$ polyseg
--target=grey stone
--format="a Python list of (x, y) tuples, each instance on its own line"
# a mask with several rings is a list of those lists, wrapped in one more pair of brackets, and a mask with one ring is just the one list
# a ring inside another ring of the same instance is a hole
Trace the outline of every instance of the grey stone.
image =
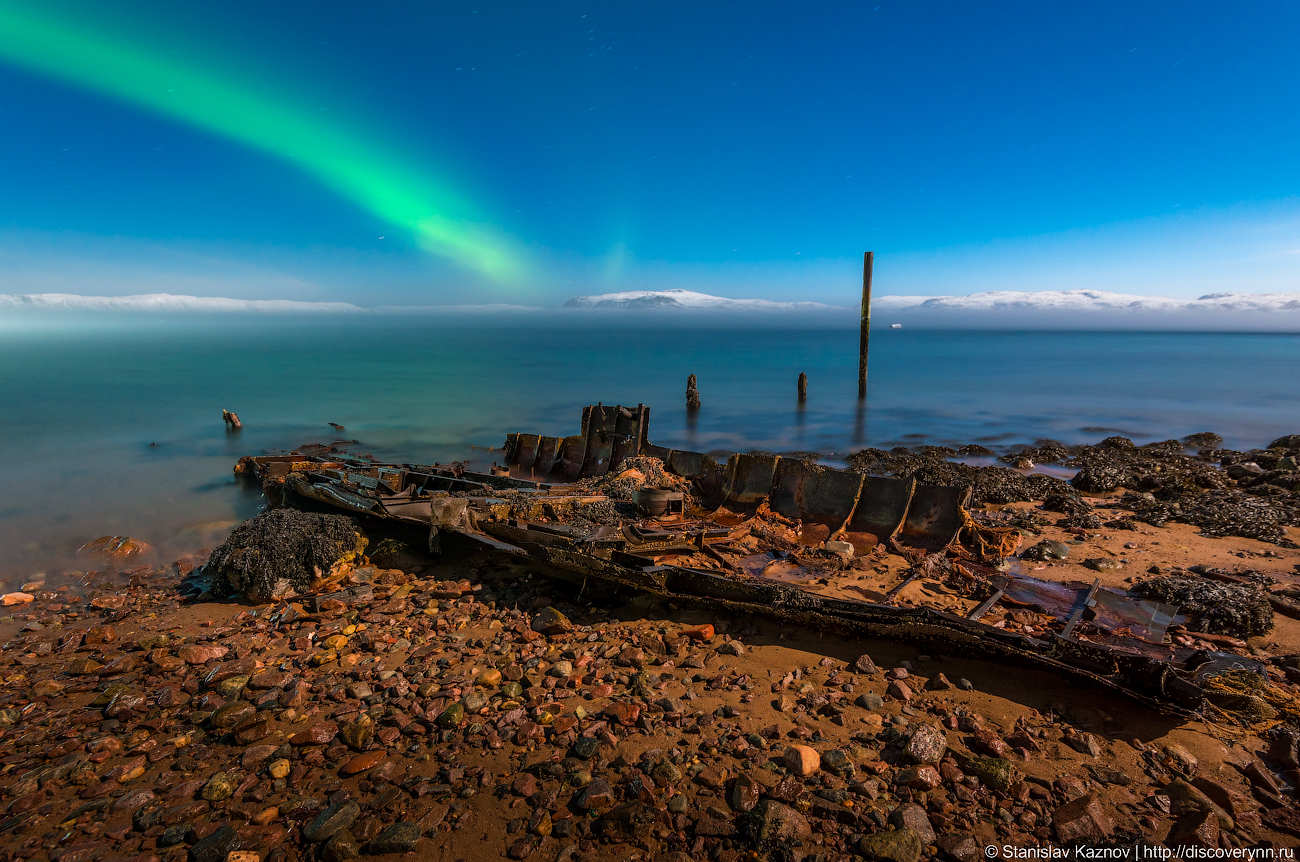
[(879, 695), (871, 693), (865, 693), (858, 697), (855, 702), (858, 707), (870, 710), (877, 710), (882, 708), (884, 703), (883, 698)]
[(905, 827), (915, 832), (926, 845), (935, 843), (936, 837), (932, 825), (924, 808), (915, 803), (906, 803), (894, 809), (888, 817), (888, 823), (899, 828)]
[(360, 806), (354, 800), (346, 799), (328, 807), (319, 813), (302, 831), (302, 835), (305, 840), (316, 843), (327, 841), (336, 833), (351, 826), (360, 813)]
[(337, 832), (324, 845), (322, 854), (326, 862), (349, 862), (360, 857), (360, 850), (355, 838), (349, 830), (344, 829)]
[(421, 837), (421, 831), (418, 825), (412, 822), (402, 821), (393, 824), (387, 827), (366, 845), (366, 851), (371, 854), (380, 855), (403, 852), (413, 849)]
[(593, 737), (581, 737), (576, 740), (571, 748), (571, 752), (573, 756), (583, 760), (590, 760), (598, 754), (600, 749), (600, 742)]
[(240, 838), (237, 831), (226, 824), (193, 845), (189, 851), (189, 859), (193, 862), (225, 862), (226, 857), (230, 852), (240, 849)]
[(855, 774), (855, 767), (848, 754), (839, 749), (832, 749), (821, 756), (821, 767), (827, 771), (839, 777), (847, 779), (852, 778)]

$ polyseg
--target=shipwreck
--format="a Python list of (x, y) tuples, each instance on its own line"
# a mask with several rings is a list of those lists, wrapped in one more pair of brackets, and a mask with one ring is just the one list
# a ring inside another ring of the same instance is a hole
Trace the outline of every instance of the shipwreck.
[[(439, 553), (448, 543), (473, 542), (493, 552), (525, 558), (571, 577), (605, 582), (669, 599), (868, 637), (914, 642), (941, 653), (975, 655), (1050, 671), (1124, 693), (1157, 709), (1192, 713), (1204, 707), (1206, 677), (1229, 670), (1267, 674), (1262, 664), (1236, 654), (1181, 647), (1166, 637), (1179, 608), (1136, 598), (1099, 585), (1041, 581), (1018, 572), (1013, 556), (1022, 541), (1019, 531), (979, 521), (968, 509), (970, 488), (937, 486), (828, 467), (806, 459), (769, 454), (733, 454), (723, 462), (702, 453), (664, 448), (649, 442), (649, 408), (596, 405), (583, 409), (580, 434), (561, 438), (521, 433), (508, 434), (500, 464), (483, 473), (455, 465), (384, 464), (327, 448), (240, 459), (235, 471), (262, 483), (272, 504), (352, 516), (361, 526), (426, 536), (430, 552)], [(942, 584), (965, 600), (965, 611), (955, 612), (907, 600), (908, 587), (919, 581)], [(899, 562), (897, 582), (885, 590), (861, 586), (863, 566), (886, 559)], [(1040, 624), (1014, 632), (991, 620), (1015, 609), (1031, 609)]]

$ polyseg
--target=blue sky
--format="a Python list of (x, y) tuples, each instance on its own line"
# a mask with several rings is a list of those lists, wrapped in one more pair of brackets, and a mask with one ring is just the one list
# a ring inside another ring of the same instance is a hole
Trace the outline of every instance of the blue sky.
[(733, 296), (851, 302), (862, 250), (877, 251), (878, 291), (923, 294), (1080, 287), (1187, 297), (1214, 291), (1300, 291), (1300, 8), (1291, 3), (608, 3), (226, 2), (17, 3), (0, 0), (0, 43), (10, 12), (37, 9), (59, 28), (235, 86), (329, 129), (358, 135), (409, 177), (455, 193), (454, 218), (481, 224), (520, 266), (505, 280), (428, 249), (412, 227), (385, 218), (283, 152), (94, 85), (96, 56), (69, 59), (82, 68), (51, 71), (0, 53), (0, 292), (127, 293), (165, 291), (261, 298), (341, 299), (362, 304), (488, 302), (554, 303), (577, 293), (674, 286)]

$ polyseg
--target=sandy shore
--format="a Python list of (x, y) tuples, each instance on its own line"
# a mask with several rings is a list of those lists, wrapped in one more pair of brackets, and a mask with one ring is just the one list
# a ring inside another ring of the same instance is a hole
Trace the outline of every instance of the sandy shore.
[[(66, 605), (40, 629), (20, 620), (4, 624), (4, 820), (0, 825), (6, 858), (224, 858), (239, 846), (270, 860), (411, 852), (428, 859), (536, 858), (540, 859), (857, 858), (873, 835), (904, 835), (889, 819), (936, 833), (918, 848), (865, 847), (874, 858), (967, 857), (987, 844), (1060, 844), (1065, 805), (1087, 796), (1101, 806), (1088, 841), (1165, 840), (1183, 804), (1155, 794), (1186, 769), (1188, 778), (1222, 793), (1231, 824), (1214, 839), (1229, 846), (1294, 843), (1242, 770), (1266, 755), (1266, 742), (1246, 729), (1161, 715), (1113, 693), (1075, 688), (1059, 677), (880, 641), (849, 639), (754, 619), (727, 619), (640, 599), (574, 606), (572, 588), (530, 573), (536, 569), (473, 555), (454, 562), (381, 572), (371, 602), (308, 613), (229, 602), (179, 602), (174, 570)], [(1243, 552), (1285, 574), (1300, 555), (1240, 539), (1203, 539), (1176, 525), (1092, 542), (1128, 556), (1132, 566), (1241, 562)], [(975, 780), (961, 766), (1000, 744), (1013, 771), (1009, 784)], [(934, 764), (907, 752), (921, 726), (941, 729), (946, 750)], [(1252, 647), (1296, 653), (1295, 622), (1278, 616), (1278, 627)], [(796, 777), (786, 754), (796, 744), (818, 751), (824, 768)], [(573, 627), (539, 634), (550, 608), (564, 612)], [(315, 842), (332, 818), (350, 821), (333, 839)], [(905, 667), (909, 700), (889, 687)], [(940, 676), (972, 687), (926, 690)], [(445, 708), (458, 700), (473, 707), (455, 721)], [(1069, 565), (1052, 566), (1053, 576), (1084, 576)], [(1090, 734), (1096, 755), (1070, 744)], [(692, 628), (708, 624), (713, 637), (693, 639)], [(864, 654), (879, 670), (861, 672)], [(1285, 794), (1287, 777), (1269, 772)]]

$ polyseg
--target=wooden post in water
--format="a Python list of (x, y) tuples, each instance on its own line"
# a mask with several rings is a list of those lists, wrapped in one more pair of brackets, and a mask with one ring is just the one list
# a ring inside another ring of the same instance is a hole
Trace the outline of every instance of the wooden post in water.
[(806, 401), (807, 394), (808, 378), (805, 372), (801, 372), (798, 378), (797, 388), (798, 392), (798, 400), (802, 402)]
[(861, 311), (859, 372), (859, 397), (864, 398), (866, 394), (866, 388), (868, 369), (868, 359), (871, 293), (874, 253), (869, 251), (864, 253), (863, 276), (863, 287)]

